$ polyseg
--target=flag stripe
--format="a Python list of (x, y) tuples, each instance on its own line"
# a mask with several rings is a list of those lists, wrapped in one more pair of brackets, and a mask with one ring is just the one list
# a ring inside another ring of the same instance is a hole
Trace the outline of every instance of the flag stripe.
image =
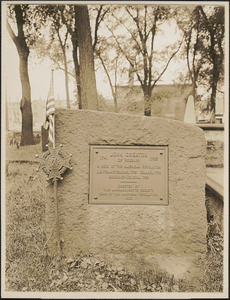
[(46, 118), (49, 124), (48, 140), (52, 143), (54, 143), (54, 120), (55, 106), (54, 97), (53, 80), (53, 73), (52, 73), (50, 85), (50, 87), (47, 99), (46, 106)]
[(52, 114), (54, 114), (55, 110), (53, 107), (51, 107), (47, 109), (47, 117)]
[(49, 115), (49, 130), (48, 137), (50, 142), (53, 143), (54, 141), (54, 115)]
[(47, 100), (46, 109), (46, 115), (49, 116), (49, 115), (54, 113), (55, 111), (54, 100), (54, 96), (53, 98), (48, 101)]

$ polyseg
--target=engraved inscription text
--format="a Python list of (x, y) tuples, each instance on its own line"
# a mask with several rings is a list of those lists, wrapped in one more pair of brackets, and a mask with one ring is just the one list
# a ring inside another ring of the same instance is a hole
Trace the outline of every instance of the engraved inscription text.
[(89, 197), (90, 203), (107, 204), (168, 204), (168, 146), (91, 146), (90, 152), (90, 193)]

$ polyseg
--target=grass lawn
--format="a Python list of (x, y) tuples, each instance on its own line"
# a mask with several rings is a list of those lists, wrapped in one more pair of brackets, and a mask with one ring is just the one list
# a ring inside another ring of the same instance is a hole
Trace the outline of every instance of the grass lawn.
[(131, 273), (123, 268), (118, 268), (110, 264), (105, 260), (99, 260), (93, 255), (84, 255), (84, 253), (76, 253), (75, 257), (56, 257), (49, 254), (47, 247), (48, 239), (45, 232), (45, 202), (46, 196), (45, 175), (42, 171), (36, 172), (37, 165), (36, 154), (42, 155), (41, 144), (22, 147), (18, 149), (14, 146), (6, 145), (6, 158), (8, 162), (6, 176), (6, 267), (5, 273), (6, 281), (6, 291), (50, 292), (55, 291), (82, 292), (109, 292), (114, 291), (121, 292), (221, 292), (223, 283), (223, 257), (222, 236), (215, 224), (209, 224), (208, 235), (209, 251), (204, 262), (204, 272), (199, 279), (199, 281), (189, 282), (182, 278), (176, 280), (173, 276), (161, 271), (150, 270), (146, 268), (138, 273)]

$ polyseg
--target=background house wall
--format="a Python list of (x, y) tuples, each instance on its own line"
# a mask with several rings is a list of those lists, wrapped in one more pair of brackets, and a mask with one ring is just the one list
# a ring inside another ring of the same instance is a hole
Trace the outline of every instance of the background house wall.
[[(151, 99), (152, 105), (151, 110), (152, 116), (164, 117), (165, 118), (179, 120), (183, 121), (184, 114), (186, 102), (188, 97), (191, 92), (191, 85), (157, 85), (153, 90)], [(126, 112), (134, 114), (143, 114), (144, 108), (144, 99), (143, 92), (140, 85), (131, 85), (127, 86), (117, 86), (117, 94), (118, 108), (119, 112)]]

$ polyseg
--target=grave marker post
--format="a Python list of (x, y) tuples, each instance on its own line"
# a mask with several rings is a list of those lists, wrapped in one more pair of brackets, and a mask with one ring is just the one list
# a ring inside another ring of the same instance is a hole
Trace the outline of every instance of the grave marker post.
[[(56, 225), (57, 239), (57, 254), (60, 254), (61, 250), (60, 245), (60, 236), (59, 215), (58, 206), (57, 187), (57, 183), (58, 179), (63, 180), (62, 174), (68, 169), (72, 169), (70, 162), (70, 157), (73, 155), (66, 156), (60, 151), (61, 145), (59, 147), (55, 148), (55, 139), (54, 137), (53, 147), (51, 148), (47, 145), (48, 149), (43, 156), (44, 157), (39, 157), (37, 154), (36, 157), (41, 159), (41, 161), (40, 166), (47, 176), (47, 181), (49, 181), (53, 184), (54, 190), (55, 212)], [(36, 170), (39, 171), (39, 169)]]

